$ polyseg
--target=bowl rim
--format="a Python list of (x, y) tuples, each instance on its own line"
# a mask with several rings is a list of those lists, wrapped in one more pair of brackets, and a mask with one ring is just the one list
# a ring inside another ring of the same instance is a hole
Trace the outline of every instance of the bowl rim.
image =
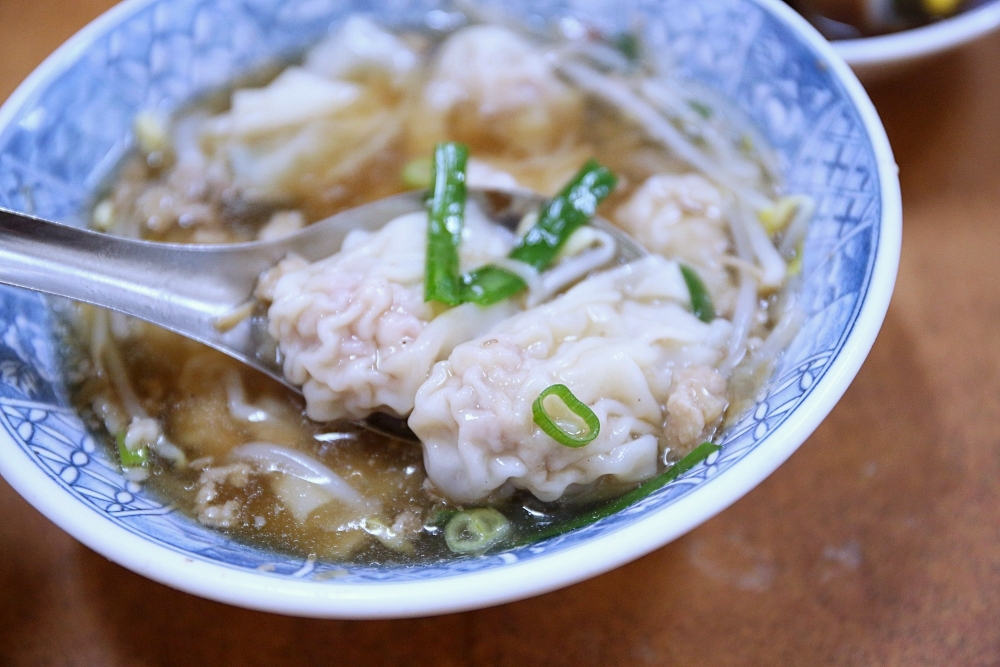
[[(792, 29), (831, 69), (857, 111), (873, 148), (879, 179), (882, 211), (878, 247), (868, 288), (852, 330), (836, 359), (803, 402), (768, 438), (768, 447), (757, 447), (741, 459), (738, 475), (725, 470), (708, 483), (671, 503), (669, 512), (655, 512), (626, 526), (556, 552), (493, 569), (421, 581), (373, 583), (312, 582), (266, 576), (196, 559), (152, 542), (108, 521), (63, 491), (4, 431), (0, 432), (0, 473), (22, 497), (71, 536), (110, 560), (155, 581), (198, 596), (251, 609), (306, 617), (363, 619), (412, 617), (457, 612), (500, 604), (555, 590), (603, 573), (638, 558), (674, 540), (737, 501), (784, 462), (819, 425), (847, 389), (870, 351), (887, 311), (898, 267), (902, 230), (902, 211), (897, 169), (885, 131), (872, 103), (854, 74), (819, 33), (781, 0), (751, 0)], [(70, 66), (105, 30), (157, 0), (126, 0), (95, 19), (50, 55), (15, 91), (0, 108), (0, 128), (6, 127), (34, 94)], [(573, 558), (574, 567), (561, 566), (567, 558)]]
[(1000, 0), (992, 0), (985, 4), (952, 17), (917, 28), (881, 36), (832, 41), (833, 48), (849, 65), (861, 67), (897, 64), (933, 55), (972, 41), (1000, 27)]

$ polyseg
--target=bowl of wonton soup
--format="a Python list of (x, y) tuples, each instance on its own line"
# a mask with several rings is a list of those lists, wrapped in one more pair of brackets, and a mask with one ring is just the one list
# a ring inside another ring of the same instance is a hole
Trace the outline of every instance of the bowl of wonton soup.
[[(682, 458), (660, 451), (642, 483), (654, 472), (662, 482), (641, 492), (594, 500), (613, 510), (574, 516), (560, 530), (517, 533), (486, 548), (405, 560), (342, 559), (246, 540), (215, 512), (199, 515), (126, 466), (104, 421), (81, 404), (79, 388), (95, 368), (66, 344), (68, 303), (21, 290), (0, 288), (0, 317), (5, 331), (0, 348), (0, 474), (37, 509), (85, 545), (135, 572), (192, 594), (248, 608), (312, 617), (369, 618), (419, 616), (478, 608), (536, 595), (600, 574), (664, 545), (735, 502), (786, 460), (829, 413), (865, 360), (886, 313), (898, 265), (902, 216), (895, 164), (879, 118), (855, 77), (826, 41), (785, 4), (770, 0), (666, 0), (662, 3), (482, 1), (474, 11), (444, 2), (357, 3), (265, 0), (248, 5), (211, 0), (126, 0), (68, 41), (28, 78), (0, 110), (0, 206), (75, 225), (93, 225), (130, 158), (156, 133), (136, 118), (173, 118), (200, 104), (228, 114), (216, 91), (265, 85), (264, 80), (336, 37), (358, 17), (395, 35), (426, 34), (439, 41), (477, 21), (519, 32), (526, 41), (564, 40), (570, 53), (576, 40), (598, 40), (586, 70), (567, 68), (581, 88), (630, 66), (637, 52), (650, 61), (654, 79), (668, 71), (669, 85), (695, 94), (671, 114), (709, 121), (720, 108), (742, 130), (736, 146), (764, 152), (776, 199), (790, 193), (810, 203), (801, 238), (780, 263), (794, 279), (797, 316), (773, 362), (756, 376), (750, 394), (710, 436), (713, 446), (672, 478), (661, 477)], [(525, 483), (492, 488), (490, 499), (528, 492), (546, 502), (574, 487)], [(472, 498), (459, 508), (478, 507), (486, 490), (457, 485), (452, 495)], [(617, 192), (636, 196), (644, 190), (624, 165)], [(695, 288), (681, 280), (678, 310), (694, 310)], [(733, 261), (727, 275), (763, 278), (764, 271)], [(537, 143), (526, 123), (514, 124), (528, 151)], [(558, 191), (561, 177), (529, 183), (532, 189)], [(386, 529), (365, 527), (377, 551)], [(499, 178), (479, 165), (467, 178)], [(247, 160), (249, 178), (260, 174), (252, 154)], [(562, 307), (574, 293), (572, 289), (551, 301)], [(371, 32), (362, 49), (385, 42)], [(609, 97), (602, 83), (587, 94)], [(615, 210), (638, 210), (622, 199)], [(524, 66), (551, 67), (544, 59)]]

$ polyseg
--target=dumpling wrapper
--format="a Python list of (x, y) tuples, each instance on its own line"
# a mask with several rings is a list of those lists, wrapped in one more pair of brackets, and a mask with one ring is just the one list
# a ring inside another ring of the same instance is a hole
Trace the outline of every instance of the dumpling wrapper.
[[(408, 425), (423, 442), (428, 479), (448, 498), (465, 503), (480, 501), (505, 484), (527, 490), (543, 501), (555, 501), (575, 485), (589, 485), (607, 474), (623, 482), (639, 482), (654, 476), (662, 448), (691, 449), (703, 432), (715, 426), (725, 407), (726, 380), (714, 369), (723, 359), (732, 327), (726, 319), (704, 324), (688, 311), (689, 294), (677, 264), (655, 256), (589, 278), (551, 302), (516, 315), (476, 339), (457, 346), (446, 361), (439, 362), (418, 393)], [(546, 434), (533, 421), (532, 404), (546, 387), (562, 383), (597, 414), (602, 427), (596, 440), (581, 448), (565, 447)]]
[[(376, 232), (357, 230), (346, 236), (341, 252), (312, 264), (285, 262), (274, 288), (268, 313), (270, 334), (278, 341), (284, 360), (284, 374), (289, 381), (303, 387), (308, 417), (319, 422), (345, 417), (362, 418), (377, 410), (404, 416), (411, 411), (418, 387), (426, 380), (434, 363), (446, 357), (457, 344), (474, 338), (517, 310), (510, 300), (486, 309), (469, 303), (440, 313), (424, 299), (427, 213), (414, 213), (395, 219)], [(464, 271), (507, 256), (513, 242), (512, 233), (489, 222), (471, 202), (467, 208), (460, 254)]]

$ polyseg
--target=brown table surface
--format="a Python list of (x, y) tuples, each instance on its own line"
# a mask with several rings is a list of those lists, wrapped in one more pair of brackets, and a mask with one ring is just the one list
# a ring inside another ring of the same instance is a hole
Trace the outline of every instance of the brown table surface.
[[(894, 300), (873, 351), (849, 391), (817, 431), (787, 463), (732, 508), (655, 553), (603, 576), (538, 598), (474, 612), (417, 620), (362, 622), (303, 620), (247, 611), (203, 600), (156, 584), (107, 561), (53, 526), (0, 480), (0, 665), (384, 665), (457, 666), (542, 665), (989, 665), (1000, 664), (1000, 230), (1000, 41), (999, 34), (871, 89), (901, 167), (905, 215), (903, 254)], [(62, 41), (113, 3), (109, 0), (0, 0), (0, 100)]]

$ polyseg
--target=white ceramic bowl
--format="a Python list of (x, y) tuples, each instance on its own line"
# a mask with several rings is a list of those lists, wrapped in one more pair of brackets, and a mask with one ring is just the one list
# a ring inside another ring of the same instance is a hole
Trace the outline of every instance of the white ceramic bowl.
[(873, 80), (894, 75), (925, 59), (973, 41), (1000, 28), (1000, 1), (994, 0), (973, 10), (918, 28), (881, 36), (837, 41), (833, 43), (834, 48), (863, 80)]
[[(856, 78), (826, 42), (792, 10), (776, 0), (668, 0), (630, 4), (608, 0), (483, 0), (515, 14), (549, 17), (566, 12), (585, 16), (611, 31), (631, 28), (635, 11), (645, 14), (646, 43), (660, 54), (670, 50), (681, 75), (730, 99), (772, 144), (790, 191), (809, 193), (819, 205), (805, 244), (802, 303), (809, 317), (767, 386), (766, 397), (724, 437), (723, 450), (660, 491), (620, 513), (563, 536), (504, 552), (417, 567), (346, 567), (269, 553), (226, 540), (129, 484), (69, 404), (47, 299), (15, 289), (0, 289), (0, 473), (36, 508), (89, 547), (134, 571), (184, 591), (245, 607), (306, 616), (361, 618), (414, 616), (470, 609), (539, 594), (602, 573), (649, 552), (683, 534), (739, 499), (791, 455), (835, 405), (861, 366), (886, 313), (896, 273), (901, 237), (900, 199), (895, 165), (880, 121)], [(300, 0), (129, 0), (93, 23), (53, 54), (0, 109), (0, 205), (79, 225), (97, 186), (129, 149), (131, 119), (139, 109), (156, 107), (167, 111), (257, 65), (301, 51), (344, 17), (344, 7), (361, 8), (394, 25), (421, 20), (439, 4), (434, 0), (401, 0), (390, 3)]]

